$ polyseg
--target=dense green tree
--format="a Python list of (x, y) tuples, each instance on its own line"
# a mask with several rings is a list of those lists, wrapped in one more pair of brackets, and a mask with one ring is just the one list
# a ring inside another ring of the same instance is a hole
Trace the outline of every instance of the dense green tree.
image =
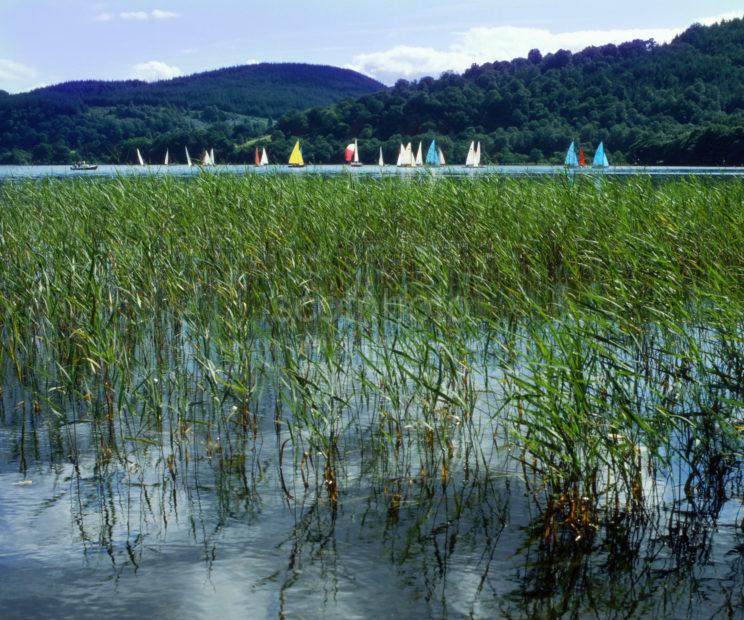
[(178, 162), (185, 159), (184, 148), (195, 154), (208, 147), (219, 151), (219, 162), (244, 161), (248, 143), (266, 134), (274, 119), (292, 110), (330, 104), (344, 97), (361, 95), (384, 88), (379, 82), (352, 71), (330, 67), (295, 64), (260, 64), (219, 70), (152, 84), (137, 81), (111, 82), (90, 81), (65, 83), (18, 95), (0, 94), (0, 163), (65, 163), (81, 157), (105, 163), (134, 162), (137, 147), (152, 162), (161, 162), (167, 148)]
[[(470, 140), (481, 140), (485, 160), (503, 163), (561, 161), (570, 139), (580, 140), (589, 152), (603, 139), (614, 162), (697, 164), (744, 164), (739, 139), (744, 111), (744, 20), (734, 20), (708, 27), (695, 25), (666, 46), (643, 40), (588, 48), (576, 54), (563, 50), (545, 55), (533, 49), (526, 59), (474, 65), (461, 75), (446, 73), (438, 79), (424, 78), (416, 82), (401, 80), (392, 88), (326, 108), (294, 113), (278, 122), (275, 130), (304, 141), (306, 153), (313, 153), (320, 162), (339, 162), (343, 147), (353, 135), (364, 139), (359, 150), (368, 161), (381, 144), (392, 158), (401, 143), (427, 141), (434, 136), (449, 149), (449, 161), (463, 161)], [(322, 117), (336, 122), (319, 122)], [(323, 149), (312, 148), (322, 142)]]

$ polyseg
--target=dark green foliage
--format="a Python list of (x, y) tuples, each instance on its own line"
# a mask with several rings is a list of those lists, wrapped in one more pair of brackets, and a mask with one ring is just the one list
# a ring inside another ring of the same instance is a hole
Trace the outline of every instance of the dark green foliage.
[(245, 161), (250, 141), (263, 135), (274, 120), (291, 110), (330, 104), (345, 96), (358, 96), (383, 88), (382, 84), (353, 71), (331, 67), (299, 64), (260, 64), (229, 68), (161, 82), (122, 81), (118, 82), (87, 81), (69, 82), (14, 96), (0, 96), (0, 164), (43, 163), (64, 163), (72, 159), (83, 158), (104, 162), (133, 162), (136, 147), (151, 161), (161, 161), (166, 148), (183, 160), (183, 147), (188, 146), (194, 154), (212, 146), (219, 154), (220, 161)]
[(319, 162), (340, 161), (342, 147), (350, 137), (359, 137), (361, 155), (370, 162), (381, 145), (391, 158), (402, 141), (427, 141), (436, 136), (452, 162), (462, 163), (470, 140), (481, 140), (485, 161), (501, 163), (542, 162), (560, 163), (570, 140), (580, 140), (590, 154), (601, 140), (605, 141), (612, 163), (713, 164), (744, 164), (741, 138), (744, 127), (744, 20), (739, 19), (708, 27), (695, 25), (667, 45), (638, 40), (615, 46), (590, 47), (575, 55), (565, 50), (543, 56), (537, 49), (524, 58), (472, 67), (462, 75), (444, 74), (439, 79), (425, 78), (415, 83), (400, 80), (394, 88), (351, 100), (344, 100), (329, 108), (292, 113), (283, 118), (274, 131), (274, 151), (289, 150), (293, 137), (303, 138), (305, 158)]

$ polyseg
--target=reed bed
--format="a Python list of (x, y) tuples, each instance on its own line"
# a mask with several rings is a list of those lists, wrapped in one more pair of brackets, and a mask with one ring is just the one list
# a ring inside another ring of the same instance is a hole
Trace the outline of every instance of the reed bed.
[(658, 481), (676, 475), (672, 501), (711, 515), (729, 494), (740, 465), (744, 419), (744, 353), (741, 314), (744, 298), (744, 186), (741, 181), (549, 179), (376, 179), (203, 175), (194, 180), (153, 177), (0, 184), (0, 318), (2, 367), (22, 386), (29, 402), (20, 415), (54, 429), (72, 419), (92, 422), (102, 468), (129, 467), (141, 451), (156, 451), (161, 468), (175, 481), (194, 459), (208, 459), (245, 474), (251, 447), (269, 427), (276, 435), (276, 478), (289, 505), (308, 493), (322, 499), (334, 515), (353, 480), (365, 477), (387, 499), (393, 523), (413, 484), (421, 498), (434, 498), (451, 484), (508, 472), (526, 484), (540, 511), (540, 534), (547, 541), (590, 541), (608, 524), (649, 512), (669, 492)]

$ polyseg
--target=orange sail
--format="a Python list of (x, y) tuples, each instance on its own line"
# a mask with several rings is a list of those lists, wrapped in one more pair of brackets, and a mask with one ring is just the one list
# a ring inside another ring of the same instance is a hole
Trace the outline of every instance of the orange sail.
[(585, 160), (585, 156), (583, 151), (583, 147), (580, 147), (579, 154), (579, 166), (584, 168), (586, 164)]
[(258, 147), (256, 147), (255, 150), (255, 164), (256, 166), (260, 166), (261, 160)]

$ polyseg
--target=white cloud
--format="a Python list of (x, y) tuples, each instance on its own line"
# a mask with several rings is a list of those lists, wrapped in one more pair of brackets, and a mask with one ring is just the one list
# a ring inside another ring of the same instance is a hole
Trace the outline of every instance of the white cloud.
[(130, 73), (130, 78), (148, 81), (155, 81), (169, 79), (179, 76), (182, 72), (178, 67), (172, 66), (160, 61), (148, 61), (150, 62), (141, 63), (133, 66)]
[(120, 19), (125, 20), (139, 20), (143, 21), (149, 19), (149, 14), (144, 11), (136, 11), (132, 12), (123, 12), (119, 13)]
[(174, 19), (180, 17), (178, 13), (159, 9), (155, 9), (149, 12), (143, 11), (137, 11), (121, 12), (116, 15), (108, 12), (100, 12), (92, 19), (97, 22), (109, 22), (117, 19), (125, 21), (142, 21), (155, 20)]
[(167, 19), (178, 18), (179, 14), (174, 12), (168, 11), (164, 11), (159, 9), (155, 9), (150, 13), (151, 19)]
[(25, 65), (6, 59), (0, 58), (0, 80), (10, 82), (25, 80), (35, 77), (37, 74), (35, 70)]
[[(565, 49), (578, 51), (586, 47), (611, 43), (616, 44), (635, 39), (653, 39), (660, 43), (668, 42), (687, 28), (664, 28), (592, 30), (558, 33), (543, 29), (506, 26), (494, 27), (476, 27), (459, 34), (455, 42), (446, 49), (440, 50), (429, 47), (396, 46), (384, 51), (356, 55), (347, 67), (378, 78), (384, 81), (392, 81), (400, 77), (412, 78), (427, 75), (436, 75), (449, 70), (461, 72), (474, 63), (478, 64), (526, 56), (531, 49), (538, 48), (544, 53)], [(721, 15), (702, 19), (697, 21), (709, 25), (720, 21), (742, 16), (742, 12), (731, 12)]]

